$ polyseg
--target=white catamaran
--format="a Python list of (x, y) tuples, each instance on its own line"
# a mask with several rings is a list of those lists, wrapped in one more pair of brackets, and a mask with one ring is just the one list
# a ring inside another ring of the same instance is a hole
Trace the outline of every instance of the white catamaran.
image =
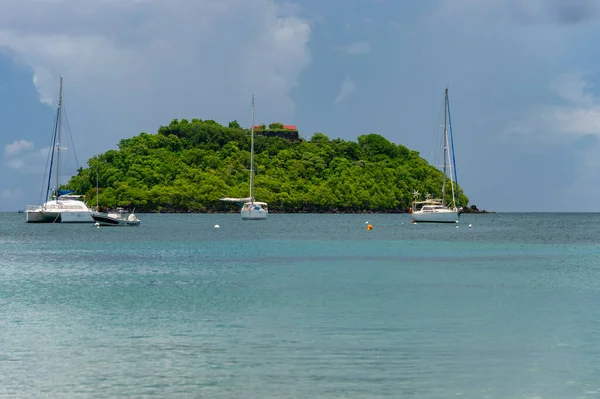
[(268, 208), (267, 203), (255, 201), (254, 192), (254, 118), (254, 94), (252, 97), (252, 116), (251, 139), (250, 177), (250, 197), (246, 198), (220, 198), (224, 201), (239, 203), (243, 203), (240, 213), (243, 220), (263, 220), (267, 219), (268, 213)]
[[(448, 88), (445, 89), (444, 106), (443, 156), (443, 172), (442, 195), (442, 199), (430, 199), (428, 193), (424, 201), (418, 201), (419, 193), (418, 191), (413, 192), (414, 198), (411, 209), (412, 219), (415, 222), (450, 223), (458, 223), (462, 209), (459, 202), (456, 168), (450, 113), (448, 92)], [(449, 205), (446, 204), (446, 185), (448, 180), (451, 185), (452, 199)]]
[[(26, 218), (26, 223), (94, 223), (92, 216), (95, 212), (88, 208), (84, 201), (85, 196), (75, 194), (71, 191), (61, 190), (59, 188), (60, 165), (61, 159), (60, 155), (62, 110), (62, 77), (60, 77), (60, 85), (59, 98), (55, 123), (55, 129), (53, 133), (53, 147), (50, 159), (50, 165), (46, 190), (46, 202), (41, 205), (27, 205), (25, 212)], [(52, 179), (52, 166), (54, 164), (55, 186), (51, 191), (50, 186)]]

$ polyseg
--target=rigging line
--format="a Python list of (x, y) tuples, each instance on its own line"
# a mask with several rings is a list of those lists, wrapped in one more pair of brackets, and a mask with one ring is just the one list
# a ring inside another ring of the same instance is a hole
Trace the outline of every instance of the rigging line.
[[(50, 191), (51, 178), (51, 174), (52, 168), (54, 161), (55, 150), (57, 138), (58, 127), (60, 116), (61, 111), (59, 106), (57, 109), (55, 124), (52, 139), (52, 143), (50, 149), (50, 162), (48, 170), (48, 181), (46, 191), (46, 201), (48, 201), (48, 195)], [(57, 198), (57, 192), (55, 192), (55, 198)], [(59, 190), (57, 186), (55, 190)]]
[[(429, 149), (427, 160), (429, 164), (436, 168), (440, 173), (443, 165), (445, 155), (440, 156), (440, 148), (444, 149), (445, 143), (444, 131), (443, 127), (444, 123), (443, 117), (445, 108), (446, 107), (445, 98), (442, 96), (438, 111), (435, 128), (434, 131)], [(442, 189), (437, 187), (436, 191)], [(440, 194), (439, 198), (443, 197)]]
[(67, 126), (68, 134), (70, 139), (71, 145), (73, 149), (73, 152), (75, 159), (78, 170), (80, 167), (80, 165), (78, 161), (77, 154), (74, 144), (71, 132), (67, 114), (66, 109), (66, 108), (63, 104), (65, 119)]
[[(50, 143), (49, 147), (49, 151), (46, 160), (45, 171), (43, 176), (42, 185), (40, 191), (39, 200), (40, 198), (40, 203), (47, 201), (47, 197), (48, 191), (46, 191), (46, 199), (43, 199), (44, 185), (46, 181), (46, 178), (50, 179), (50, 176), (52, 164), (52, 158), (54, 150), (54, 144), (57, 125), (58, 118), (55, 116)], [(48, 167), (50, 163), (50, 168)]]
[(456, 196), (457, 200), (458, 206), (460, 206), (460, 198), (458, 195), (458, 182), (457, 175), (455, 158), (454, 145), (452, 126), (452, 125), (450, 113), (450, 107), (449, 98), (448, 100), (447, 106), (448, 112), (449, 129), (450, 137), (450, 141), (452, 156), (452, 160), (454, 175)]
[(427, 157), (431, 164), (435, 163), (439, 163), (439, 150), (440, 146), (443, 142), (443, 130), (441, 135), (440, 132), (440, 128), (443, 124), (442, 117), (443, 119), (444, 102), (442, 102), (442, 106), (439, 108), (439, 112), (437, 115), (435, 128), (431, 136), (433, 139), (429, 147)]

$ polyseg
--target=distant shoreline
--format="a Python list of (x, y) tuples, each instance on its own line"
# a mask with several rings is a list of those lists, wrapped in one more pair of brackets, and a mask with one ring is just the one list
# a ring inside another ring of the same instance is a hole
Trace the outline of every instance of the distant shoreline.
[[(410, 215), (411, 213), (407, 211), (336, 211), (296, 211), (290, 212), (269, 210), (269, 214), (403, 214)], [(140, 212), (138, 213), (159, 214), (236, 214), (240, 211), (208, 211), (204, 212), (182, 211), (151, 211), (149, 212)], [(471, 212), (461, 212), (461, 214), (496, 214), (496, 212), (487, 211)]]
[[(316, 211), (304, 210), (288, 212), (284, 211), (269, 210), (269, 214), (408, 214), (406, 215), (412, 214), (408, 211), (403, 210), (399, 211), (397, 210), (383, 211), (370, 211), (366, 210), (360, 211)], [(206, 211), (202, 212), (196, 211), (158, 211), (155, 210), (151, 211), (139, 211), (135, 213), (148, 214), (236, 214), (240, 212), (236, 210), (228, 211)], [(460, 214), (496, 214), (496, 211), (464, 211)], [(23, 214), (24, 210), (19, 210), (15, 211), (0, 211), (3, 213), (16, 213)]]

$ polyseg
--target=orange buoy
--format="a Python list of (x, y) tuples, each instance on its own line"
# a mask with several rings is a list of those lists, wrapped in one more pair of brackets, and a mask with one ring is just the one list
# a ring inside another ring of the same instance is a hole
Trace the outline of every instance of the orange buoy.
[(370, 224), (368, 225), (367, 226), (367, 230), (372, 230), (373, 226)]

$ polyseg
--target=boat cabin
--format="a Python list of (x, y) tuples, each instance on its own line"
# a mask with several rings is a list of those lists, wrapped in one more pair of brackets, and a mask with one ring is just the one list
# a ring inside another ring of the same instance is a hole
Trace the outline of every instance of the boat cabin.
[(267, 203), (263, 202), (258, 202), (254, 201), (256, 202), (245, 202), (242, 208), (242, 211), (247, 210), (258, 210), (262, 209), (264, 210), (268, 210)]

